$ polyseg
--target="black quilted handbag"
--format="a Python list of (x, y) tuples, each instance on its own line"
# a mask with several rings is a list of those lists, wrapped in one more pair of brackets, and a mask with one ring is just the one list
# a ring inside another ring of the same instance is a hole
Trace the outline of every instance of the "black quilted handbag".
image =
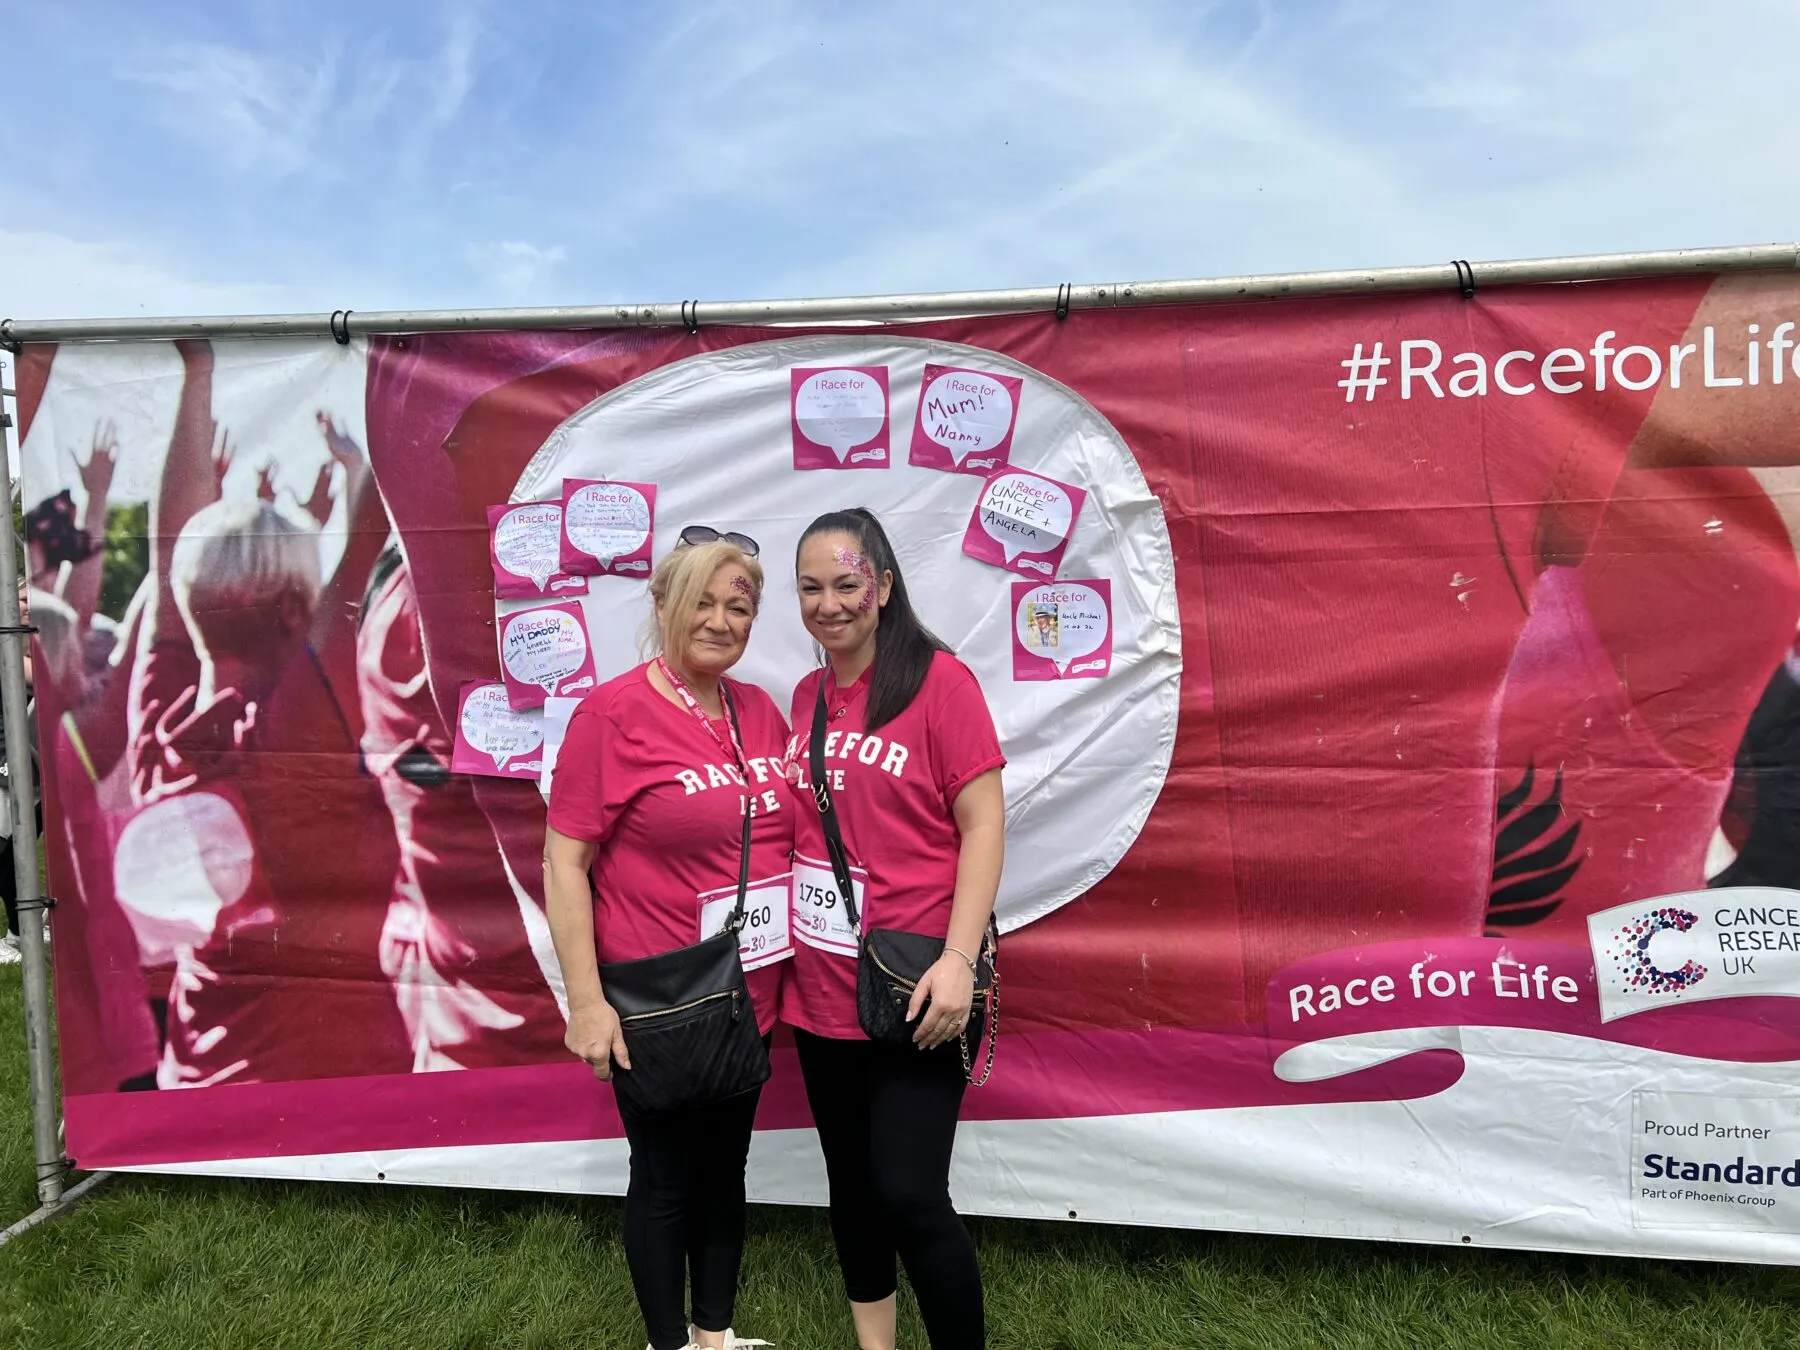
[[(730, 1098), (760, 1087), (771, 1075), (769, 1056), (758, 1027), (739, 953), (738, 936), (745, 916), (754, 798), (746, 803), (736, 904), (721, 932), (697, 943), (651, 957), (600, 964), (603, 994), (618, 1015), (632, 1067), (614, 1066), (612, 1080), (620, 1111), (642, 1118)], [(736, 725), (736, 712), (726, 691), (726, 708)]]
[[(853, 879), (828, 785), (824, 759), (825, 728), (827, 720), (824, 682), (821, 678), (810, 739), (809, 758), (814, 797), (821, 816), (829, 860), (853, 930), (860, 935), (856, 985), (859, 1024), (871, 1041), (911, 1047), (918, 1020), (906, 1021), (906, 1012), (920, 979), (943, 955), (946, 940), (896, 929), (874, 929), (864, 934), (856, 902)], [(974, 992), (968, 1022), (958, 1037), (965, 1075), (973, 1086), (982, 1086), (993, 1071), (998, 1019), (997, 929), (991, 917), (974, 973)], [(982, 1046), (985, 1038), (984, 1061), (977, 1074), (970, 1046)]]

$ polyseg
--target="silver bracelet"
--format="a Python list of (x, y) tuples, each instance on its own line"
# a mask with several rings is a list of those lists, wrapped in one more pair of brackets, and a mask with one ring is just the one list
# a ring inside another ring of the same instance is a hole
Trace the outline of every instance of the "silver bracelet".
[(960, 949), (946, 943), (945, 950), (954, 953), (962, 958), (969, 967), (971, 974), (975, 973), (977, 969), (977, 964), (976, 960)]

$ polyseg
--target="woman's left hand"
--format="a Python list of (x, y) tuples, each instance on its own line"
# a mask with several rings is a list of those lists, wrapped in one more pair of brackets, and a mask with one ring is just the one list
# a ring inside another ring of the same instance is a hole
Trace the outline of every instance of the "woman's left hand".
[(966, 1029), (973, 1000), (973, 974), (966, 962), (955, 953), (946, 951), (932, 966), (918, 983), (907, 1011), (908, 1022), (918, 1017), (921, 1006), (925, 1008), (925, 1014), (915, 1032), (914, 1041), (922, 1049), (934, 1048), (958, 1036)]

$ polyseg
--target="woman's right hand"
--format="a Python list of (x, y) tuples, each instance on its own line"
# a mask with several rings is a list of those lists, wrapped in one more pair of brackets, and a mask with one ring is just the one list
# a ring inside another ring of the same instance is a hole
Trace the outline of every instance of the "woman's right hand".
[(571, 1010), (564, 1043), (570, 1051), (590, 1065), (597, 1079), (610, 1081), (614, 1062), (624, 1069), (631, 1069), (629, 1055), (618, 1016), (609, 1004), (602, 1000), (593, 1005)]

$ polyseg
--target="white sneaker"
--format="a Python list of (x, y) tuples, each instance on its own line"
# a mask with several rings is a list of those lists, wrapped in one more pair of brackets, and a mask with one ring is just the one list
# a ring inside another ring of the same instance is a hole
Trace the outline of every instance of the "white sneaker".
[(9, 933), (0, 938), (0, 966), (18, 964), (22, 961), (22, 954), (19, 947), (19, 940), (17, 936)]
[[(732, 1329), (727, 1328), (724, 1334), (724, 1350), (751, 1350), (755, 1347), (770, 1347), (773, 1343), (760, 1339), (747, 1339), (738, 1337)], [(697, 1341), (692, 1338), (693, 1333), (690, 1327), (690, 1340), (683, 1350), (702, 1350)], [(653, 1346), (645, 1349), (653, 1350)]]

